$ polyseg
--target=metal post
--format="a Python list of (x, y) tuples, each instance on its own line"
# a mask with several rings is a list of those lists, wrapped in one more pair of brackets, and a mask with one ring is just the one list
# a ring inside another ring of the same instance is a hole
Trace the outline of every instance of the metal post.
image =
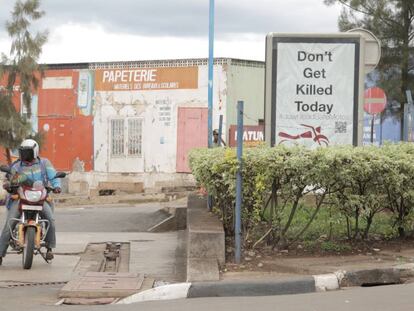
[(222, 146), (222, 135), (223, 119), (223, 115), (220, 115), (219, 118), (219, 123), (218, 136), (218, 140), (219, 146)]
[(404, 114), (404, 141), (411, 142), (413, 141), (412, 132), (413, 134), (413, 102), (412, 95), (410, 90), (407, 90), (406, 93), (407, 101), (407, 105), (405, 105)]
[[(212, 128), (213, 92), (213, 76), (214, 54), (214, 0), (210, 0), (209, 11), (209, 48), (208, 71), (208, 148), (213, 148), (212, 133), (213, 132)], [(210, 194), (208, 196), (207, 207), (211, 212), (213, 203), (213, 199)]]
[(243, 130), (243, 117), (244, 101), (238, 101), (237, 106), (237, 157), (239, 165), (236, 175), (236, 196), (235, 219), (235, 263), (239, 264), (241, 260), (241, 220), (242, 198), (242, 162)]
[(208, 72), (208, 147), (212, 149), (212, 118), (213, 112), (212, 114), (213, 106), (213, 75), (214, 53), (214, 9), (215, 3), (214, 5), (214, 0), (210, 0), (209, 13), (209, 49)]
[(374, 142), (374, 137), (373, 139), (374, 133), (374, 128), (375, 114), (372, 115), (371, 124), (371, 137), (370, 141), (372, 145)]
[(413, 125), (414, 119), (413, 121), (414, 115), (414, 111), (413, 98), (410, 90), (408, 90), (406, 91), (408, 107), (407, 108), (407, 118), (406, 122), (407, 126), (407, 141), (412, 142), (413, 140)]
[(380, 136), (379, 145), (382, 145), (383, 143), (383, 120), (384, 122), (383, 117), (383, 112), (381, 112), (380, 115)]

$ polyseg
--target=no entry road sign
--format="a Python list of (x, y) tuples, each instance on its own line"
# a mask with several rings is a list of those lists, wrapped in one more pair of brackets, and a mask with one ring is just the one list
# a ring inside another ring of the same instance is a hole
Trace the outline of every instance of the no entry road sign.
[(372, 114), (378, 114), (382, 112), (385, 108), (387, 100), (385, 92), (380, 88), (376, 87), (374, 87), (366, 90), (364, 94), (364, 109), (367, 113)]

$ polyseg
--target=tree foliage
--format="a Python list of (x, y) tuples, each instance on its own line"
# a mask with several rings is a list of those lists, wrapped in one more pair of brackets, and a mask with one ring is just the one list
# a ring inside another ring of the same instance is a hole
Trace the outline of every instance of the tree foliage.
[(378, 80), (376, 84), (384, 89), (391, 103), (398, 102), (401, 106), (401, 117), (403, 114), (404, 104), (406, 101), (405, 91), (414, 88), (414, 1), (410, 0), (324, 0), (325, 4), (330, 5), (338, 3), (343, 6), (341, 14), (338, 20), (338, 24), (341, 31), (345, 31), (355, 28), (364, 28), (371, 31), (381, 40), (382, 46), (382, 57), (377, 70), (371, 75), (371, 79)]
[[(11, 15), (11, 20), (5, 23), (6, 29), (12, 41), (9, 57), (2, 52), (0, 68), (0, 79), (6, 79), (6, 85), (0, 91), (0, 144), (6, 148), (14, 148), (25, 138), (32, 134), (29, 120), (31, 116), (31, 97), (33, 92), (37, 90), (39, 83), (39, 72), (41, 72), (38, 62), (43, 46), (47, 39), (47, 32), (38, 32), (34, 34), (30, 31), (32, 24), (43, 16), (44, 12), (40, 10), (40, 0), (27, 0), (25, 1), (17, 0)], [(12, 100), (22, 93), (22, 102), (27, 112), (27, 119), (18, 114)]]

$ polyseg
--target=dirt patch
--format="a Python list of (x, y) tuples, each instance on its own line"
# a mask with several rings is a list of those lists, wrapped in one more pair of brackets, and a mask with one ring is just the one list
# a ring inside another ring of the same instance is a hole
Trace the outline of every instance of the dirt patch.
[(240, 265), (234, 264), (234, 249), (231, 247), (227, 247), (226, 254), (226, 264), (221, 270), (222, 274), (228, 274), (245, 272), (247, 274), (252, 272), (269, 273), (296, 275), (304, 275), (326, 273), (344, 269), (348, 270), (352, 270), (390, 266), (402, 263), (414, 262), (414, 238), (402, 240), (376, 241), (375, 240), (350, 242), (348, 241), (316, 241), (312, 243), (300, 243), (293, 245), (287, 250), (278, 250), (266, 245), (253, 250), (246, 250), (242, 255), (242, 261)]

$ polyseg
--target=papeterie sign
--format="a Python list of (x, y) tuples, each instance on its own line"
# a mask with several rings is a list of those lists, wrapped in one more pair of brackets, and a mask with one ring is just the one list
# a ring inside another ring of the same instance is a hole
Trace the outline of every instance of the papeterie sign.
[(356, 144), (357, 138), (358, 111), (359, 75), (359, 38), (353, 38), (348, 36), (344, 38), (336, 38), (322, 37), (318, 38), (306, 37), (279, 37), (273, 34), (268, 40), (266, 63), (266, 87), (271, 89), (266, 91), (266, 123), (271, 124), (270, 128), (266, 128), (266, 141), (271, 140), (271, 145), (299, 143), (309, 147), (323, 146), (339, 144)]
[(100, 91), (127, 91), (136, 90), (140, 91), (159, 90), (190, 89), (194, 89), (198, 88), (198, 67), (177, 67), (175, 68), (147, 68), (125, 69), (111, 69), (97, 70), (95, 74), (95, 90)]

